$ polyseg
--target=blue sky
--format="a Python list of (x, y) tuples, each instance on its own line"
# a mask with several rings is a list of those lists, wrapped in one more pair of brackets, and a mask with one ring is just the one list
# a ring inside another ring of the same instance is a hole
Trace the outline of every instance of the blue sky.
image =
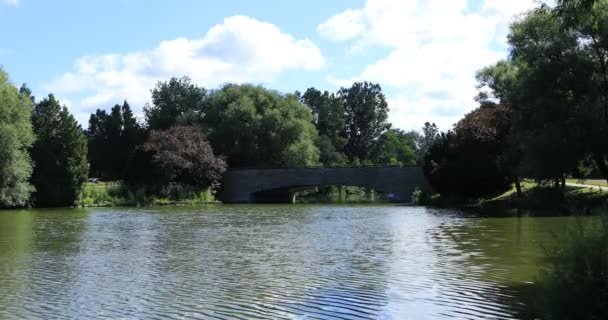
[(176, 76), (188, 76), (199, 85), (212, 88), (226, 82), (248, 82), (287, 92), (302, 91), (311, 86), (334, 91), (355, 81), (367, 80), (380, 83), (388, 98), (391, 123), (402, 129), (417, 129), (426, 121), (433, 121), (446, 130), (463, 115), (475, 107), (475, 71), (506, 56), (505, 38), (509, 23), (515, 15), (536, 6), (534, 0), (329, 0), (322, 1), (246, 0), (204, 1), (186, 0), (165, 1), (155, 0), (54, 0), (0, 0), (0, 64), (15, 84), (27, 83), (38, 98), (52, 92), (86, 125), (89, 114), (98, 108), (107, 109), (126, 98), (138, 112), (149, 99), (149, 90), (157, 81)]

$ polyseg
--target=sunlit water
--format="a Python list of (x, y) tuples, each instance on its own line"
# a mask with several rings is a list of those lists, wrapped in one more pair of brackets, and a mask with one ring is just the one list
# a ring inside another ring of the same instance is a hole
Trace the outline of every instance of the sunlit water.
[(292, 318), (331, 319), (486, 319), (514, 318), (520, 306), (514, 288), (533, 279), (542, 264), (543, 244), (549, 243), (573, 218), (481, 218), (457, 212), (394, 206), (296, 206), (221, 206), (206, 208), (125, 208), (18, 211), (0, 211), (0, 319), (87, 319), (100, 318), (141, 319), (272, 319)]

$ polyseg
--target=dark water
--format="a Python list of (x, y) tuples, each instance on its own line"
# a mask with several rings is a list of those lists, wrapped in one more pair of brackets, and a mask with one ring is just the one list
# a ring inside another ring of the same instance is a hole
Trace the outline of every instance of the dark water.
[(328, 319), (443, 319), (513, 318), (520, 307), (513, 286), (531, 281), (542, 264), (543, 243), (548, 244), (574, 218), (478, 218), (455, 212), (406, 207), (375, 206), (219, 206), (208, 208), (170, 208), (13, 211), (0, 212), (0, 319), (281, 319), (285, 318)]

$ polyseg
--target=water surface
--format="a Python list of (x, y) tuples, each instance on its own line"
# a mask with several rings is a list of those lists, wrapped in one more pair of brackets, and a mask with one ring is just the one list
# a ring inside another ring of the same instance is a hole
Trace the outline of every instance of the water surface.
[(543, 245), (548, 245), (574, 218), (538, 218), (524, 217), (482, 218), (456, 211), (394, 206), (366, 206), (245, 205), (199, 208), (126, 208), (0, 211), (0, 319), (81, 319), (104, 318), (137, 319), (429, 319), (505, 319), (514, 317), (520, 305), (514, 287), (533, 280), (536, 273), (543, 265)]

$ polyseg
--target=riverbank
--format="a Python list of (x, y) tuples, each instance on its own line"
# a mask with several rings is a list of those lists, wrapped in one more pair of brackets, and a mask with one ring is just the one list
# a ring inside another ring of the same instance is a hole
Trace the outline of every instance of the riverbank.
[(123, 206), (151, 206), (174, 205), (193, 205), (216, 204), (221, 203), (215, 197), (213, 193), (209, 190), (197, 191), (177, 185), (171, 185), (156, 192), (152, 193), (145, 188), (141, 187), (134, 190), (126, 186), (120, 182), (115, 181), (113, 182), (105, 182), (85, 183), (76, 205), (78, 207), (100, 207)]
[(542, 212), (549, 211), (553, 214), (558, 213), (565, 215), (597, 214), (608, 212), (608, 192), (595, 186), (573, 185), (566, 184), (565, 188), (559, 189), (529, 181), (521, 182), (522, 193), (518, 197), (515, 186), (501, 194), (493, 197), (479, 198), (446, 197), (438, 195), (429, 196), (424, 204), (431, 206), (445, 208), (459, 208), (494, 214), (515, 210)]

